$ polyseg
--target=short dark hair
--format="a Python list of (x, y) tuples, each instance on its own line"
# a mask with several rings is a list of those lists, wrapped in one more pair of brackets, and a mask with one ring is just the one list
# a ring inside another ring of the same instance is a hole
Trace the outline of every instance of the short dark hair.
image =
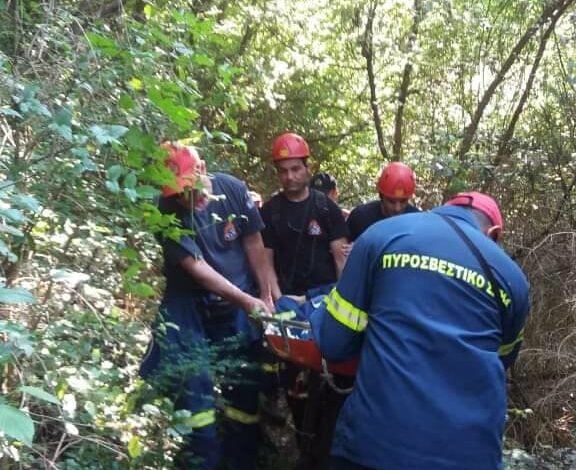
[(336, 188), (336, 180), (333, 176), (325, 172), (321, 172), (314, 175), (311, 180), (310, 185), (311, 187), (320, 191), (324, 193), (328, 193)]

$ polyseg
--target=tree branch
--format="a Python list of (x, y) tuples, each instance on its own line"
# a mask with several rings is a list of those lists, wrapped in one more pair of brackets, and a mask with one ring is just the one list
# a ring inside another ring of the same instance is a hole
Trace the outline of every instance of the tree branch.
[(500, 141), (498, 151), (493, 163), (495, 167), (498, 167), (510, 153), (510, 143), (513, 136), (517, 123), (527, 101), (532, 89), (536, 73), (538, 69), (549, 39), (554, 30), (559, 19), (568, 7), (568, 3), (563, 7), (558, 9), (551, 19), (551, 21), (541, 38), (539, 46), (532, 66), (529, 75), (525, 88), (520, 98), (509, 124)]
[(559, 1), (551, 3), (544, 9), (539, 19), (523, 35), (516, 44), (510, 53), (497, 74), (484, 93), (472, 117), (471, 123), (465, 128), (463, 138), (457, 153), (459, 159), (463, 160), (470, 149), (480, 121), (487, 106), (499, 85), (502, 83), (507, 73), (517, 60), (520, 54), (532, 38), (543, 25), (555, 14), (556, 10), (560, 10), (564, 11), (576, 0), (559, 0)]
[(557, 224), (564, 212), (563, 209), (565, 205), (569, 204), (572, 192), (576, 187), (576, 176), (574, 176), (564, 192), (563, 196), (559, 201), (556, 208), (552, 212), (554, 216), (551, 221), (547, 222), (546, 227), (541, 232), (536, 235), (527, 243), (522, 247), (517, 248), (511, 255), (514, 259), (518, 259), (526, 249), (530, 249), (538, 242), (551, 234), (555, 225)]
[(389, 154), (385, 145), (382, 127), (382, 123), (378, 103), (376, 88), (374, 68), (373, 35), (373, 25), (377, 4), (377, 0), (371, 0), (366, 23), (362, 45), (362, 55), (366, 61), (366, 69), (368, 77), (368, 81), (370, 90), (370, 104), (371, 108), (380, 151), (385, 160), (389, 160)]
[(401, 155), (403, 136), (403, 117), (411, 79), (411, 73), (413, 68), (411, 55), (418, 35), (419, 27), (422, 17), (422, 9), (421, 0), (414, 0), (414, 10), (413, 21), (406, 51), (407, 57), (403, 72), (401, 85), (398, 96), (398, 106), (395, 117), (395, 122), (393, 146), (393, 160), (397, 161), (401, 160)]

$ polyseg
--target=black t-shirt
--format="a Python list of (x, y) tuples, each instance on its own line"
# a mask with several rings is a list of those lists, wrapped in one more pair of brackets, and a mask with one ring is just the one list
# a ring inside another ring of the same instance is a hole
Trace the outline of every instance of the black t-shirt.
[[(348, 227), (350, 234), (350, 241), (354, 241), (370, 226), (376, 222), (388, 218), (382, 214), (381, 203), (378, 199), (355, 207), (350, 214), (347, 220)], [(415, 212), (419, 212), (419, 209), (409, 204), (408, 204), (403, 214)]]
[(310, 195), (306, 200), (298, 202), (289, 201), (282, 193), (275, 196), (262, 207), (262, 217), (266, 226), (262, 233), (265, 246), (274, 250), (274, 262), (282, 294), (302, 295), (309, 289), (337, 281), (337, 274), (333, 256), (330, 250), (330, 242), (342, 238), (348, 238), (348, 230), (339, 206), (321, 192), (311, 189)]

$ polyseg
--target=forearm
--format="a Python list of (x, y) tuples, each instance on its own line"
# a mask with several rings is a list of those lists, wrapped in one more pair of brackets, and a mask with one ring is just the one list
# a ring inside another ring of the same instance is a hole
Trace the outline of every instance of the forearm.
[(347, 256), (347, 240), (344, 238), (343, 238), (332, 241), (330, 244), (331, 251), (336, 269), (337, 277), (340, 278), (346, 262)]
[(253, 297), (244, 292), (216, 271), (202, 258), (196, 259), (192, 257), (188, 257), (182, 261), (182, 265), (190, 275), (200, 285), (209, 291), (238, 306), (249, 312), (252, 310), (253, 301)]
[(257, 233), (244, 237), (243, 241), (246, 254), (253, 273), (261, 293), (261, 297), (272, 296), (275, 300), (279, 295), (279, 291), (277, 279), (273, 264), (273, 251), (264, 247), (260, 233)]

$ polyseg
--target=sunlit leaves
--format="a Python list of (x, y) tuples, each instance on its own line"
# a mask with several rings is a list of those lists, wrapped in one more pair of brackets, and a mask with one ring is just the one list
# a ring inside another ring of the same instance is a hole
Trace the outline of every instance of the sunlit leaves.
[(0, 400), (0, 429), (4, 434), (31, 447), (34, 436), (34, 424), (32, 420), (29, 416), (18, 409)]
[(38, 387), (28, 386), (22, 386), (17, 389), (21, 392), (31, 396), (39, 400), (58, 405), (60, 404), (60, 400), (53, 395), (47, 392), (43, 389)]
[(102, 124), (100, 125), (92, 125), (89, 129), (98, 144), (103, 145), (111, 143), (119, 143), (118, 139), (124, 135), (128, 131), (127, 127), (119, 125), (108, 125)]
[(72, 112), (69, 108), (63, 107), (55, 113), (53, 117), (53, 121), (48, 127), (53, 130), (59, 134), (64, 139), (69, 142), (73, 140), (72, 131), (72, 126), (71, 122), (72, 118)]
[(0, 303), (13, 304), (17, 304), (21, 303), (30, 304), (36, 303), (36, 299), (33, 294), (26, 290), (21, 288), (10, 288), (0, 287)]

